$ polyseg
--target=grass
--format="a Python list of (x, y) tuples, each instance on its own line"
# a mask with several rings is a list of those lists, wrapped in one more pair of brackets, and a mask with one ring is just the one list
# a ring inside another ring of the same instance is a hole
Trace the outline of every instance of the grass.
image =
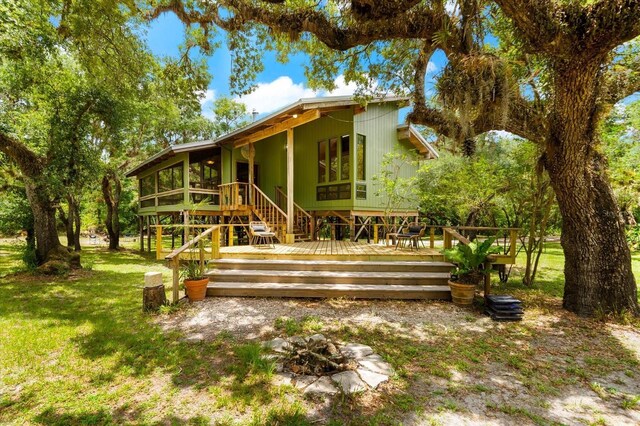
[[(474, 311), (463, 315), (459, 324), (443, 327), (435, 322), (423, 324), (419, 329), (393, 327), (389, 324), (347, 323), (338, 318), (302, 317), (280, 317), (273, 324), (277, 334), (294, 335), (322, 333), (335, 339), (355, 341), (371, 346), (392, 364), (397, 374), (378, 394), (338, 398), (323, 408), (290, 386), (272, 386), (273, 365), (258, 343), (238, 340), (230, 333), (221, 333), (213, 341), (193, 342), (176, 332), (164, 332), (157, 323), (157, 316), (141, 312), (142, 273), (162, 269), (168, 286), (171, 273), (157, 262), (132, 251), (111, 252), (93, 247), (83, 250), (83, 259), (93, 267), (66, 277), (43, 277), (17, 271), (21, 268), (18, 246), (0, 241), (0, 404), (0, 424), (106, 425), (115, 424), (177, 424), (262, 425), (351, 424), (355, 425), (402, 424), (409, 418), (422, 419), (424, 424), (440, 424), (439, 416), (469, 414), (465, 398), (476, 397), (483, 401), (499, 391), (492, 378), (497, 371), (506, 372), (530, 398), (532, 406), (490, 404), (482, 408), (505, 424), (527, 421), (537, 424), (554, 424), (548, 413), (548, 400), (559, 398), (571, 389), (594, 395), (626, 412), (639, 410), (640, 396), (613, 389), (602, 379), (616, 373), (633, 381), (640, 376), (639, 358), (610, 334), (605, 324), (576, 317), (559, 309), (559, 298), (562, 293), (562, 253), (557, 244), (549, 244), (542, 259), (539, 283), (531, 289), (522, 286), (516, 273), (496, 291), (515, 293), (527, 302), (527, 316), (537, 321), (496, 325), (480, 330), (476, 327), (486, 319)], [(584, 423), (600, 424), (602, 413), (596, 413)], [(634, 255), (634, 271), (640, 272), (640, 256)], [(165, 309), (164, 315), (183, 315), (175, 309)]]

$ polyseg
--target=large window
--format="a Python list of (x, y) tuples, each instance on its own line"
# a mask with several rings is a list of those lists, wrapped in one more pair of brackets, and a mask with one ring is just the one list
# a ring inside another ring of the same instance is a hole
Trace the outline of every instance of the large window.
[(173, 190), (183, 188), (184, 184), (184, 180), (183, 163), (181, 162), (172, 166), (159, 171), (158, 174), (158, 192), (164, 192)]
[(139, 183), (140, 187), (139, 189), (140, 197), (151, 195), (155, 193), (155, 175), (151, 175), (140, 179)]
[(340, 147), (341, 152), (340, 179), (343, 180), (350, 180), (350, 139), (348, 135), (341, 137), (341, 149)]
[(327, 172), (326, 174), (327, 164), (326, 155), (327, 151), (326, 147), (327, 145), (327, 141), (319, 141), (318, 144), (318, 183), (322, 183), (326, 182)]
[(335, 137), (328, 140), (323, 140), (318, 142), (318, 183), (327, 183), (350, 180), (351, 175), (350, 170), (351, 164), (350, 157), (351, 153), (350, 140), (350, 135), (345, 135), (339, 138)]
[(356, 176), (356, 180), (361, 181), (366, 181), (366, 138), (364, 135), (358, 134), (356, 144), (356, 159), (357, 165)]
[(338, 138), (333, 138), (329, 140), (329, 182), (337, 181), (338, 171)]
[(192, 153), (190, 156), (189, 172), (190, 187), (193, 188), (215, 190), (221, 183), (221, 154), (219, 149), (212, 151), (210, 151), (203, 153)]

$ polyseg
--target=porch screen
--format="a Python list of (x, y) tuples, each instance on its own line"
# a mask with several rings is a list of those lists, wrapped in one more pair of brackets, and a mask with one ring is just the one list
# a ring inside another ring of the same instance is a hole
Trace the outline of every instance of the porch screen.
[(182, 188), (184, 183), (183, 163), (181, 162), (172, 166), (159, 171), (158, 174), (158, 188), (159, 192), (163, 192), (170, 191), (176, 189)]
[(155, 192), (155, 175), (151, 175), (140, 179), (140, 186), (139, 190), (140, 194), (140, 197), (142, 197), (156, 193)]

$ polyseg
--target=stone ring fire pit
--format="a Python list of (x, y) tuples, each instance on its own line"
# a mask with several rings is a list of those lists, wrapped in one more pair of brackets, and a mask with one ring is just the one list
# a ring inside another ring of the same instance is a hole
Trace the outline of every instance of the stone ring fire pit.
[(340, 390), (346, 394), (375, 389), (382, 383), (388, 381), (393, 372), (393, 368), (368, 346), (356, 343), (342, 343), (333, 341), (320, 334), (316, 334), (305, 338), (296, 336), (288, 338), (276, 338), (265, 343), (265, 347), (269, 348), (273, 352), (267, 356), (276, 361), (277, 369), (276, 380), (281, 384), (291, 384), (302, 390), (306, 394), (312, 393), (328, 395), (334, 395)]

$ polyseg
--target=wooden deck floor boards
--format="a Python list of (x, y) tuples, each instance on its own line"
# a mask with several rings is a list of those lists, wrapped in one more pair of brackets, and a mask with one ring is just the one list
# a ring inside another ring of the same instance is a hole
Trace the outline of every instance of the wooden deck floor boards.
[(417, 250), (406, 249), (397, 249), (393, 246), (386, 246), (382, 244), (368, 244), (364, 242), (339, 241), (331, 240), (321, 240), (319, 241), (299, 242), (292, 244), (276, 244), (274, 248), (243, 245), (220, 248), (220, 254), (222, 258), (288, 259), (311, 259), (316, 258), (330, 260), (422, 260), (443, 261), (443, 256), (438, 250), (427, 248), (421, 248)]

